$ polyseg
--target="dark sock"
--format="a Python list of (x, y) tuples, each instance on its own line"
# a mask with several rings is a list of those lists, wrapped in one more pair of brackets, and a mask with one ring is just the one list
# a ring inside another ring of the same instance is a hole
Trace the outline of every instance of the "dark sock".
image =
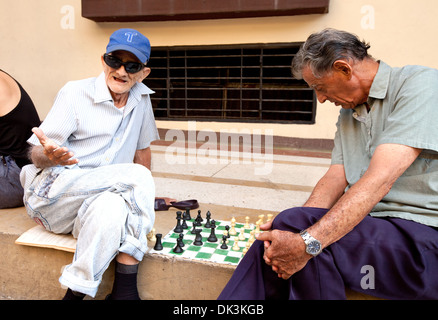
[(114, 300), (140, 300), (137, 288), (137, 281), (138, 265), (126, 265), (116, 262), (114, 283), (112, 291), (109, 299)]
[(66, 293), (63, 299), (61, 300), (83, 300), (85, 296), (86, 295), (79, 292), (75, 292), (73, 291), (69, 288)]

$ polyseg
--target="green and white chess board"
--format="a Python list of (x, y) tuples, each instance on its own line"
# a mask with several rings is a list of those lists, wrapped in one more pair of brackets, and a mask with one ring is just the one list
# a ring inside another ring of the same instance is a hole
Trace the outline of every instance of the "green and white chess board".
[[(222, 264), (237, 265), (243, 257), (247, 247), (247, 243), (252, 244), (251, 232), (256, 228), (253, 224), (249, 224), (249, 228), (245, 228), (245, 223), (235, 223), (234, 228), (237, 234), (232, 235), (228, 238), (227, 249), (221, 249), (223, 235), (226, 230), (225, 226), (229, 226), (231, 231), (231, 222), (227, 221), (215, 220), (216, 224), (215, 233), (217, 238), (217, 242), (209, 242), (207, 241), (212, 229), (204, 227), (206, 220), (202, 221), (202, 226), (197, 226), (196, 229), (202, 229), (201, 235), (203, 244), (199, 246), (193, 244), (196, 235), (191, 233), (193, 226), (194, 219), (186, 221), (188, 228), (183, 230), (183, 239), (184, 245), (182, 254), (173, 252), (180, 234), (176, 233), (172, 230), (162, 238), (163, 249), (158, 251), (153, 249), (149, 250), (149, 254), (160, 254), (170, 256), (179, 257), (183, 259), (199, 260), (213, 262)], [(243, 228), (243, 232), (244, 240), (238, 240), (236, 247), (235, 243)], [(239, 250), (236, 250), (238, 245)]]

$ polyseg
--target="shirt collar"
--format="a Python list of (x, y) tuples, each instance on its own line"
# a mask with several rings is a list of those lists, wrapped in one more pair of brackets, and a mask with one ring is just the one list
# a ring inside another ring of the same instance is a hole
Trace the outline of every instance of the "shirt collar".
[(379, 67), (372, 84), (370, 90), (369, 94), (369, 98), (380, 99), (384, 99), (386, 96), (389, 84), (389, 82), (391, 71), (391, 67), (382, 61), (379, 61)]
[[(112, 97), (109, 89), (107, 85), (106, 86), (105, 75), (103, 71), (96, 79), (95, 85), (95, 89), (94, 102), (99, 103), (107, 101), (112, 101)], [(155, 93), (155, 92), (142, 83), (137, 83), (132, 87), (130, 92), (134, 98), (138, 101), (140, 101), (142, 95), (146, 95)]]

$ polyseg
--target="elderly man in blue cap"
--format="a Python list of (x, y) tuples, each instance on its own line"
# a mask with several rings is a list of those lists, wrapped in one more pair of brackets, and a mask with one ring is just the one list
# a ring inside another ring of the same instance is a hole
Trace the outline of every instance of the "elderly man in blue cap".
[(150, 56), (150, 41), (143, 35), (134, 29), (119, 29), (111, 35), (106, 52), (102, 57), (103, 72), (96, 78), (69, 82), (59, 92), (53, 106), (41, 126), (33, 129), (34, 135), (27, 141), (32, 145), (31, 156), (33, 164), (24, 167), (20, 177), (25, 191), (24, 200), (28, 215), (47, 230), (59, 234), (71, 233), (78, 239), (73, 262), (65, 267), (59, 280), (68, 289), (64, 299), (81, 299), (86, 295), (95, 297), (104, 272), (115, 257), (116, 261), (114, 285), (109, 299), (140, 299), (137, 288), (137, 268), (147, 249), (147, 235), (152, 228), (155, 218), (154, 207), (155, 189), (150, 170), (151, 155), (150, 142), (159, 139), (149, 95), (153, 92), (142, 83), (151, 71), (145, 66)]

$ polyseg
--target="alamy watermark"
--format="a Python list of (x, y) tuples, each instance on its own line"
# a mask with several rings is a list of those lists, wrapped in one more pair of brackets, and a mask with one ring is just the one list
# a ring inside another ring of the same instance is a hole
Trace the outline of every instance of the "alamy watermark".
[(62, 15), (60, 22), (61, 29), (67, 30), (71, 30), (75, 29), (75, 8), (71, 5), (65, 5), (61, 7), (60, 12)]
[(365, 274), (361, 279), (360, 284), (361, 288), (365, 290), (371, 289), (375, 289), (375, 271), (373, 266), (369, 265), (363, 265), (360, 271), (361, 274)]
[(165, 141), (173, 141), (166, 149), (165, 156), (166, 163), (171, 164), (195, 164), (199, 165), (218, 164), (235, 164), (254, 165), (254, 175), (268, 175), (272, 172), (273, 166), (273, 129), (265, 129), (221, 129), (219, 133), (208, 129), (197, 131), (196, 125), (196, 121), (189, 121), (188, 126), (187, 135), (183, 130), (171, 129), (166, 132)]

